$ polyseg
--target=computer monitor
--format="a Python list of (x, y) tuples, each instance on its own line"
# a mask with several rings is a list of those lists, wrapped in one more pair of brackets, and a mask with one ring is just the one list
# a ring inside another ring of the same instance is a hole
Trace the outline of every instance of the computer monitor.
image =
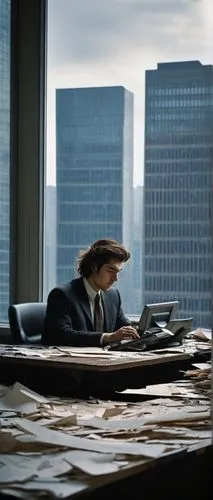
[(142, 333), (150, 328), (157, 327), (165, 328), (168, 323), (171, 319), (174, 319), (180, 305), (179, 301), (172, 301), (170, 302), (158, 303), (150, 304), (146, 304), (143, 311), (138, 324), (138, 329), (140, 333)]

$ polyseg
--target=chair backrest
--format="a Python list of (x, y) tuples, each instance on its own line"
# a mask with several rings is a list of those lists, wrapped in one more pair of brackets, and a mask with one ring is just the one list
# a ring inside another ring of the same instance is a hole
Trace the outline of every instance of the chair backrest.
[(31, 302), (29, 303), (11, 304), (8, 309), (8, 314), (9, 322), (11, 333), (16, 344), (40, 344), (44, 327), (47, 303), (37, 302)]

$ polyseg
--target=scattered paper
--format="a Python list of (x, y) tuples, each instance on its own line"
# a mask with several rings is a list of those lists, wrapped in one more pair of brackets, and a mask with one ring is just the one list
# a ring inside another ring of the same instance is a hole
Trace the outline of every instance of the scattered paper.
[[(211, 407), (210, 394), (206, 398), (206, 384), (209, 380), (210, 363), (196, 363), (194, 369), (184, 375), (184, 379), (166, 384), (160, 384), (143, 388), (150, 398), (142, 401), (106, 401), (90, 398), (86, 401), (80, 399), (43, 397), (18, 383), (11, 387), (0, 386), (0, 409), (1, 415), (0, 438), (0, 496), (5, 493), (25, 500), (39, 500), (41, 495), (62, 498), (85, 491), (89, 484), (96, 484), (106, 476), (108, 482), (122, 468), (125, 476), (125, 468), (146, 463), (152, 465), (153, 461), (167, 455), (181, 453), (211, 445)], [(185, 375), (190, 375), (192, 379), (186, 380)], [(150, 399), (153, 391), (157, 397)]]
[(16, 495), (18, 490), (20, 492), (20, 486), (22, 490), (27, 492), (27, 496), (25, 498), (28, 500), (30, 497), (30, 493), (34, 492), (38, 492), (38, 498), (42, 498), (42, 494), (46, 493), (51, 495), (51, 498), (58, 498), (63, 499), (75, 494), (81, 492), (87, 488), (87, 483), (79, 480), (74, 479), (64, 480), (63, 482), (55, 481), (48, 481), (37, 478), (32, 481), (27, 481), (21, 484), (15, 483), (8, 485), (6, 491), (3, 488), (3, 493), (13, 494), (14, 491)]
[(16, 466), (9, 463), (9, 464), (5, 465), (2, 467), (0, 467), (0, 483), (4, 483), (21, 482), (31, 479), (35, 476), (35, 472), (30, 469), (30, 467), (28, 468), (24, 468), (16, 467)]
[(209, 329), (198, 328), (190, 333), (190, 335), (202, 340), (202, 339), (207, 340), (212, 340), (212, 331)]
[(22, 391), (22, 387), (20, 383), (16, 383), (12, 388), (8, 390), (6, 394), (0, 398), (0, 410), (7, 410), (5, 409), (14, 410), (20, 412), (24, 411), (25, 415), (27, 413), (32, 413), (36, 411), (37, 406), (37, 402), (31, 398), (28, 394)]
[(89, 450), (99, 452), (121, 453), (129, 455), (134, 455), (151, 457), (155, 458), (160, 456), (165, 450), (164, 446), (149, 446), (139, 443), (117, 442), (108, 442), (101, 440), (94, 441), (90, 439), (77, 437), (68, 435), (60, 431), (51, 430), (42, 427), (36, 423), (23, 418), (24, 419), (14, 419), (14, 422), (20, 430), (30, 433), (30, 436), (26, 435), (17, 436), (17, 440), (25, 443), (30, 442), (44, 443), (61, 447), (85, 450)]
[[(170, 383), (166, 384), (158, 384), (147, 386), (144, 388), (131, 389), (127, 389), (121, 392), (121, 394), (127, 394), (148, 395), (165, 397), (169, 397), (173, 396), (177, 397), (194, 398), (194, 399), (198, 398), (198, 393), (192, 390), (191, 385), (190, 388), (181, 384)], [(205, 399), (207, 397), (203, 394), (199, 394), (199, 398)]]
[(207, 362), (203, 363), (194, 363), (191, 365), (201, 370), (207, 370), (211, 369), (211, 364)]
[(116, 458), (116, 454), (105, 453), (107, 454), (101, 453), (90, 452), (84, 451), (77, 451), (75, 450), (67, 453), (66, 459), (69, 463), (77, 467), (81, 470), (91, 475), (96, 475), (110, 474), (115, 472), (119, 470), (119, 466), (113, 462)]

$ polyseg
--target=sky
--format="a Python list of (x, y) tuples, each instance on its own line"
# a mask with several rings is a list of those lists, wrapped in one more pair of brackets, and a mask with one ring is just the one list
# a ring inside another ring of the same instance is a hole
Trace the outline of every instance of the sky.
[(203, 64), (213, 64), (213, 0), (208, 0), (48, 0), (47, 62), (47, 184), (55, 185), (55, 88), (64, 88), (121, 85), (134, 93), (134, 186), (143, 185), (144, 114), (144, 93), (145, 71), (151, 69), (157, 69), (157, 64), (162, 62), (198, 60)]

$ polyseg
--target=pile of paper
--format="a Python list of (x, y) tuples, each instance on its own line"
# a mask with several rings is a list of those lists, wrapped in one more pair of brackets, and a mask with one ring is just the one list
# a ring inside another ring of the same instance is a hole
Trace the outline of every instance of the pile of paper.
[(84, 358), (87, 360), (91, 359), (94, 363), (94, 359), (115, 359), (117, 360), (125, 358), (131, 358), (135, 359), (140, 358), (141, 355), (146, 358), (154, 358), (155, 354), (152, 352), (146, 352), (142, 353), (138, 352), (134, 352), (110, 351), (106, 348), (104, 349), (100, 347), (85, 347), (55, 346), (49, 347), (45, 346), (21, 345), (10, 345), (0, 344), (0, 356), (8, 358), (11, 357), (35, 358), (48, 359), (55, 359), (63, 357), (70, 358)]
[(198, 329), (190, 334), (191, 335), (190, 339), (184, 339), (183, 344), (173, 347), (167, 347), (164, 349), (158, 349), (151, 351), (134, 352), (132, 351), (127, 352), (117, 351), (109, 351), (108, 348), (94, 347), (81, 347), (59, 346), (50, 346), (16, 345), (12, 345), (0, 344), (0, 356), (7, 358), (36, 358), (47, 359), (60, 360), (60, 358), (73, 358), (82, 360), (82, 358), (88, 362), (90, 359), (93, 364), (95, 360), (114, 360), (119, 361), (131, 359), (155, 359), (157, 355), (174, 354), (183, 353), (192, 355), (198, 351), (209, 351), (211, 347), (211, 341), (209, 337), (210, 332)]
[(212, 331), (209, 329), (201, 328), (197, 328), (197, 329), (191, 332), (190, 334), (192, 337), (206, 341), (212, 341)]
[(91, 399), (85, 401), (76, 399), (46, 398), (17, 383), (12, 387), (0, 386), (0, 492), (15, 494), (18, 498), (37, 499), (42, 494), (44, 498), (55, 497), (65, 498), (102, 482), (108, 481), (123, 469), (136, 466), (147, 461), (159, 460), (162, 456), (205, 443), (211, 443), (210, 401), (206, 399), (196, 399), (192, 397), (175, 393), (167, 397), (141, 402), (106, 401)]
[(210, 400), (212, 393), (212, 372), (211, 365), (210, 361), (205, 363), (196, 363), (191, 366), (195, 366), (195, 369), (189, 370), (186, 371), (184, 375), (185, 377), (189, 378), (194, 387), (194, 391), (202, 397), (208, 397)]

